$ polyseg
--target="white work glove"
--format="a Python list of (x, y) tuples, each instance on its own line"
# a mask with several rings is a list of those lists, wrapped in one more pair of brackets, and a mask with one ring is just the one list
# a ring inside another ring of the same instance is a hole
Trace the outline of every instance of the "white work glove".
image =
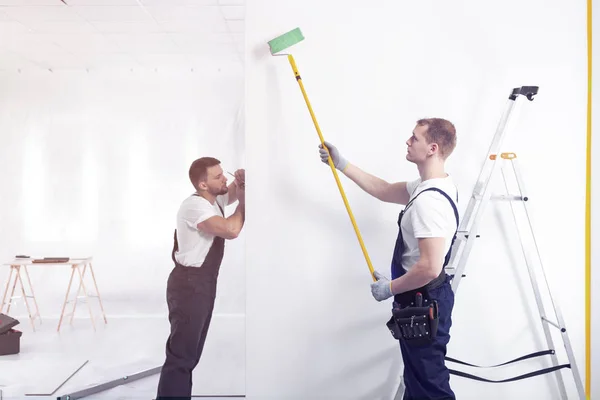
[(338, 149), (333, 145), (325, 140), (325, 145), (329, 151), (329, 154), (325, 148), (324, 149), (322, 144), (319, 145), (319, 150), (321, 161), (328, 165), (329, 156), (330, 155), (335, 168), (341, 171), (348, 165), (348, 161), (342, 157)]
[(371, 284), (371, 291), (374, 298), (378, 301), (382, 301), (387, 299), (393, 296), (391, 289), (391, 284), (390, 280), (378, 272), (374, 270), (374, 274), (377, 281)]

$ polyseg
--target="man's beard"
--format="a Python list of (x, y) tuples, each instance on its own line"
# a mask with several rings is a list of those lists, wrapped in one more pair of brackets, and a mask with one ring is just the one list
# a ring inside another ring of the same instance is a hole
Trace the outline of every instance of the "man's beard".
[(228, 188), (226, 185), (225, 187), (217, 190), (211, 190), (211, 194), (214, 196), (224, 195), (224, 194), (228, 193)]

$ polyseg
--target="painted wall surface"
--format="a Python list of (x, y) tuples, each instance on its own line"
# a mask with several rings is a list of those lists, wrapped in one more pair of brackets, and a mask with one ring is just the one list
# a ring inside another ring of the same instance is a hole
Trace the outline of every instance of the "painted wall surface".
[[(244, 166), (243, 89), (243, 69), (234, 66), (192, 71), (77, 72), (5, 73), (0, 76), (0, 180), (2, 187), (0, 198), (0, 259), (7, 263), (17, 254), (45, 257), (58, 256), (77, 257), (92, 256), (95, 275), (110, 327), (112, 319), (123, 317), (157, 317), (156, 324), (167, 325), (166, 283), (173, 266), (171, 255), (177, 211), (182, 201), (194, 191), (187, 175), (191, 161), (203, 156), (213, 156), (221, 160), (223, 169), (232, 172)], [(244, 322), (245, 306), (244, 231), (236, 240), (228, 241), (219, 279), (212, 335), (207, 339), (205, 357), (213, 362), (200, 364), (196, 371), (197, 392), (244, 393)], [(43, 322), (59, 315), (70, 278), (70, 268), (39, 265), (28, 267)], [(27, 310), (21, 300), (11, 310), (11, 314), (20, 319), (26, 330)], [(9, 267), (3, 267), (0, 285), (4, 291)], [(85, 306), (78, 306), (76, 317), (89, 317)], [(154, 353), (160, 362), (165, 358), (163, 344)], [(236, 202), (225, 211), (229, 215), (235, 210)], [(97, 302), (91, 301), (94, 312), (99, 313)]]
[[(400, 381), (402, 366), (398, 345), (386, 329), (391, 301), (378, 303), (371, 296), (369, 271), (330, 169), (319, 160), (317, 134), (287, 58), (270, 56), (266, 42), (299, 26), (307, 39), (291, 49), (325, 139), (335, 144), (351, 163), (390, 182), (417, 179), (417, 168), (405, 160), (406, 143), (417, 119), (436, 116), (450, 119), (458, 129), (458, 146), (446, 165), (460, 192), (459, 210), (462, 217), (511, 88), (533, 84), (541, 87), (535, 101), (524, 103), (505, 142), (505, 151), (516, 152), (523, 170), (533, 227), (547, 276), (553, 287), (554, 299), (562, 310), (582, 379), (585, 371), (584, 300), (584, 249), (586, 72), (585, 2), (508, 1), (494, 4), (467, 0), (457, 2), (315, 1), (250, 0), (247, 5), (246, 74), (246, 143), (248, 178), (246, 241), (247, 295), (247, 396), (251, 399), (393, 399)], [(508, 203), (489, 205), (457, 296), (448, 356), (479, 365), (494, 365), (547, 348)], [(389, 276), (389, 264), (397, 231), (396, 220), (401, 207), (376, 201), (343, 176), (342, 183), (374, 267)], [(451, 383), (459, 399), (558, 398), (554, 376), (547, 375), (498, 385), (452, 376)], [(551, 366), (548, 356), (493, 369), (476, 369), (448, 363), (449, 367), (497, 381)], [(558, 330), (551, 327), (560, 362), (568, 362)], [(561, 370), (569, 393), (575, 394), (571, 370)], [(504, 189), (500, 174), (492, 186), (496, 192)], [(549, 319), (555, 320), (550, 303), (546, 301)]]

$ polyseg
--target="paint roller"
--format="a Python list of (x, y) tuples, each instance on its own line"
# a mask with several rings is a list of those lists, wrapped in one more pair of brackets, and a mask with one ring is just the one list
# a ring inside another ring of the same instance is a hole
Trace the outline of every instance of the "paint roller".
[[(268, 43), (270, 50), (271, 56), (287, 56), (289, 62), (302, 93), (323, 148), (329, 153), (319, 126), (306, 92), (294, 58), (291, 54), (281, 52), (305, 39), (299, 27), (294, 29), (271, 40)], [(344, 191), (336, 169), (330, 156), (328, 162), (333, 174), (356, 234), (366, 261), (374, 281), (376, 281), (374, 274), (374, 270), (369, 256)]]

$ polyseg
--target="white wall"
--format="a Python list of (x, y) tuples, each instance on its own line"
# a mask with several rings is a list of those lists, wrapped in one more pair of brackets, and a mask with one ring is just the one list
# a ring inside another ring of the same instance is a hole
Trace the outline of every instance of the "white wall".
[[(330, 169), (318, 159), (319, 140), (286, 57), (270, 57), (267, 44), (270, 39), (299, 26), (307, 39), (291, 49), (326, 140), (333, 142), (351, 162), (389, 181), (418, 178), (415, 167), (404, 160), (405, 142), (419, 117), (440, 116), (452, 120), (458, 129), (458, 147), (446, 166), (457, 182), (461, 196), (460, 210), (462, 215), (511, 88), (524, 85), (540, 85), (538, 99), (525, 104), (505, 148), (518, 154), (523, 167), (538, 243), (549, 278), (555, 285), (555, 300), (561, 305), (582, 376), (585, 372), (584, 299), (585, 114), (586, 82), (585, 3), (549, 2), (409, 2), (306, 1), (256, 0), (247, 3), (246, 84), (248, 194), (247, 243), (247, 397), (254, 399), (306, 398), (391, 399), (396, 392), (402, 369), (398, 346), (385, 327), (391, 302), (378, 303), (371, 297), (369, 272)], [(457, 298), (448, 356), (473, 363), (490, 366), (545, 348), (519, 246), (512, 235), (508, 204), (490, 207)], [(400, 207), (379, 203), (342, 176), (342, 182), (375, 268), (388, 275)], [(460, 399), (557, 398), (553, 379), (548, 375), (514, 383), (487, 384), (452, 376), (451, 385)], [(490, 371), (453, 367), (492, 379), (504, 379), (551, 365), (549, 359), (534, 360)], [(571, 394), (574, 388), (569, 370), (562, 371)], [(560, 342), (555, 347), (563, 363), (567, 360)]]
[[(17, 254), (37, 256), (93, 256), (95, 274), (108, 319), (107, 329), (115, 326), (114, 317), (157, 317), (157, 323), (168, 325), (165, 295), (167, 278), (173, 267), (171, 256), (176, 212), (182, 200), (194, 191), (188, 177), (189, 164), (201, 155), (220, 158), (224, 170), (231, 171), (243, 167), (245, 155), (243, 116), (243, 71), (238, 65), (191, 71), (83, 71), (5, 73), (0, 76), (0, 180), (2, 184), (0, 196), (0, 258), (7, 263)], [(196, 389), (241, 393), (244, 389), (244, 321), (245, 305), (244, 232), (237, 240), (228, 242), (221, 270), (212, 331), (217, 335), (206, 341), (207, 360), (219, 356), (218, 367), (228, 369), (227, 377), (211, 375), (215, 365), (200, 364), (198, 370), (204, 373), (195, 380), (208, 383)], [(39, 265), (28, 267), (43, 321), (59, 315), (69, 280), (69, 268)], [(9, 313), (21, 321), (25, 344), (31, 329), (22, 300)], [(4, 292), (9, 269), (5, 265), (0, 272), (0, 286)], [(78, 305), (77, 316), (89, 317), (86, 308)], [(93, 333), (90, 323), (83, 321), (78, 326)], [(161, 343), (155, 354), (160, 361), (165, 348)], [(96, 302), (92, 302), (95, 312), (99, 311)], [(235, 204), (225, 211), (234, 212)], [(223, 352), (224, 347), (238, 350)]]
[[(2, 195), (0, 199), (2, 218), (0, 256), (8, 262), (16, 253), (38, 256), (92, 256), (100, 291), (105, 301), (130, 300), (127, 310), (106, 305), (109, 314), (144, 314), (163, 313), (166, 309), (164, 298), (166, 279), (172, 267), (170, 256), (175, 217), (179, 204), (193, 189), (187, 175), (190, 162), (201, 156), (212, 155), (222, 160), (224, 168), (231, 170), (242, 166), (244, 157), (243, 128), (240, 112), (243, 85), (239, 69), (173, 73), (148, 71), (117, 74), (100, 72), (6, 73), (1, 76), (0, 110)], [(243, 238), (229, 243), (223, 270), (224, 278), (217, 313), (243, 313)], [(30, 273), (41, 283), (35, 288), (39, 297), (62, 300), (70, 272), (30, 266)], [(57, 314), (61, 309), (49, 304), (41, 304), (43, 315)]]
[[(162, 314), (167, 310), (164, 299), (167, 276), (172, 268), (171, 253), (175, 215), (181, 201), (194, 190), (187, 175), (190, 163), (198, 157), (210, 155), (221, 159), (224, 169), (233, 170), (243, 166), (244, 152), (243, 122), (241, 118), (243, 88), (240, 67), (217, 70), (174, 72), (134, 71), (129, 73), (77, 72), (6, 73), (0, 76), (0, 120), (2, 168), (0, 174), (2, 185), (1, 207), (0, 256), (8, 262), (16, 253), (36, 256), (92, 256), (100, 291), (109, 314)], [(224, 262), (217, 313), (244, 313), (243, 237), (229, 243)], [(30, 267), (37, 295), (45, 300), (41, 306), (43, 315), (59, 314), (60, 309), (51, 300), (62, 301), (70, 272), (40, 267)], [(113, 308), (110, 302), (128, 299), (127, 308)]]

